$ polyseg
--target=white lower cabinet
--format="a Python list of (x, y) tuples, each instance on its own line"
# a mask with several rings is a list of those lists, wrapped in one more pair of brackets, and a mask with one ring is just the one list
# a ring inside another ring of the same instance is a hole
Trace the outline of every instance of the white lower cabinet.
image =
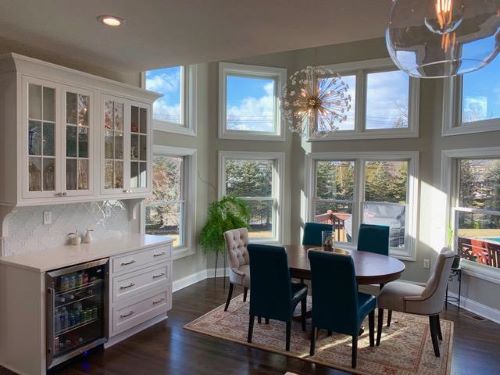
[(172, 303), (172, 247), (170, 243), (162, 247), (140, 250), (110, 258), (109, 319), (109, 341), (107, 346), (112, 345), (166, 317), (167, 311), (171, 309)]

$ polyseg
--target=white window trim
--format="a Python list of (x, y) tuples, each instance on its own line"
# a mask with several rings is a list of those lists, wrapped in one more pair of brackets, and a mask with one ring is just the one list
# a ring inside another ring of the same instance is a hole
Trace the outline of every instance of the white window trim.
[(226, 178), (225, 171), (225, 164), (227, 159), (254, 160), (275, 160), (276, 164), (273, 170), (273, 184), (272, 186), (273, 196), (276, 195), (277, 206), (276, 213), (276, 217), (273, 223), (273, 238), (263, 239), (251, 239), (255, 243), (278, 244), (282, 244), (284, 236), (284, 192), (285, 170), (285, 153), (281, 152), (251, 152), (229, 151), (219, 151), (219, 159), (218, 174), (219, 178), (218, 185), (218, 196), (220, 200), (226, 194), (225, 189), (225, 182)]
[(420, 92), (420, 80), (410, 77), (409, 81), (408, 124), (408, 128), (404, 129), (397, 128), (389, 129), (365, 129), (366, 85), (366, 73), (389, 71), (398, 70), (390, 58), (383, 58), (369, 60), (337, 64), (329, 65), (324, 66), (342, 75), (356, 75), (356, 83), (355, 100), (356, 104), (355, 113), (355, 130), (342, 130), (331, 132), (324, 136), (310, 137), (306, 140), (316, 142), (338, 140), (367, 139), (411, 138), (415, 138), (419, 136), (419, 114)]
[[(456, 159), (479, 158), (485, 158), (500, 157), (500, 147), (489, 147), (487, 148), (473, 148), (461, 149), (443, 150), (441, 157), (441, 190), (447, 194), (446, 209), (445, 228), (454, 227), (452, 224), (453, 217), (451, 212), (457, 199), (456, 185), (458, 181), (458, 177)], [(495, 283), (500, 285), (500, 271), (491, 267), (482, 265), (462, 259), (461, 266), (466, 274)]]
[[(196, 186), (197, 176), (197, 150), (195, 149), (157, 145), (153, 145), (153, 157), (158, 154), (170, 156), (184, 157), (184, 179), (183, 183), (185, 206), (184, 222), (185, 242), (183, 247), (173, 248), (173, 259), (175, 260), (195, 254), (196, 250), (195, 234), (196, 226), (196, 202), (197, 198), (196, 194), (197, 190)], [(144, 200), (141, 209), (141, 233), (145, 234), (145, 223), (146, 217)]]
[(360, 203), (363, 202), (364, 188), (358, 181), (362, 181), (362, 173), (361, 162), (373, 160), (409, 160), (408, 169), (409, 176), (408, 183), (408, 209), (406, 213), (405, 224), (407, 230), (405, 238), (405, 249), (398, 250), (390, 249), (390, 255), (403, 260), (416, 261), (416, 248), (417, 228), (419, 205), (418, 201), (419, 183), (418, 169), (419, 163), (419, 152), (413, 151), (398, 151), (392, 152), (384, 151), (382, 152), (333, 152), (311, 153), (306, 156), (305, 189), (305, 202), (307, 209), (306, 221), (314, 221), (314, 214), (312, 204), (315, 185), (315, 180), (313, 175), (314, 167), (314, 162), (317, 160), (356, 161), (355, 172), (356, 177), (355, 186), (353, 208), (353, 219), (352, 223), (353, 233), (353, 240), (352, 244), (342, 243), (344, 247), (355, 249), (357, 241), (357, 231), (353, 228), (359, 228), (359, 224), (361, 220), (362, 208)]
[[(282, 86), (285, 84), (287, 71), (285, 68), (270, 67), (239, 64), (220, 62), (219, 65), (219, 129), (218, 134), (220, 139), (247, 140), (257, 140), (284, 141), (286, 138), (285, 126), (280, 111), (280, 102), (279, 98)], [(229, 130), (226, 127), (226, 101), (227, 97), (226, 88), (226, 77), (231, 74), (243, 76), (254, 76), (258, 77), (271, 78), (276, 80), (276, 90), (275, 111), (277, 126), (276, 133)]]
[(443, 86), (443, 104), (442, 127), (442, 136), (448, 136), (496, 131), (500, 131), (500, 118), (483, 120), (467, 123), (467, 125), (461, 125), (462, 90), (462, 80), (460, 76), (445, 79)]
[[(197, 111), (198, 75), (198, 65), (182, 65), (181, 73), (183, 84), (181, 90), (181, 108), (182, 124), (153, 119), (153, 126), (154, 130), (191, 136), (197, 136)], [(141, 87), (145, 89), (145, 72), (141, 72)]]

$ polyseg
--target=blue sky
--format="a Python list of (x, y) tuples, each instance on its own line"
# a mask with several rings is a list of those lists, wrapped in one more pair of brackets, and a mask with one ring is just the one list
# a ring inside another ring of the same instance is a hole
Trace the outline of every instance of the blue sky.
[(153, 108), (154, 119), (177, 123), (182, 123), (181, 106), (181, 78), (182, 70), (180, 66), (176, 66), (174, 67), (164, 68), (152, 70), (146, 72), (146, 89), (163, 94), (163, 96), (155, 101)]
[(275, 81), (272, 79), (247, 77), (228, 75), (226, 95), (227, 96), (226, 109), (227, 128), (231, 130), (248, 130), (268, 132), (274, 132), (274, 111)]
[(462, 121), (467, 122), (475, 120), (481, 120), (495, 118), (500, 118), (500, 58), (497, 56), (489, 65), (477, 71), (469, 73), (463, 75), (463, 89), (462, 112)]

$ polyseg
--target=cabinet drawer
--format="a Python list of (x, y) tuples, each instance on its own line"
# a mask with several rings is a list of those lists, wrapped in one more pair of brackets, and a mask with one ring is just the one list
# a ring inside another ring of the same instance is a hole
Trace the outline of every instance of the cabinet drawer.
[(113, 335), (133, 327), (163, 313), (167, 312), (171, 303), (170, 298), (170, 287), (169, 289), (124, 307), (120, 308), (113, 308), (112, 313), (112, 331)]
[(163, 284), (168, 285), (171, 283), (171, 265), (168, 261), (163, 263), (145, 268), (137, 271), (113, 278), (112, 280), (113, 296), (112, 294), (113, 303), (158, 286)]
[(171, 244), (156, 248), (150, 248), (143, 250), (130, 253), (123, 255), (117, 256), (112, 258), (112, 266), (111, 264), (112, 273), (118, 273), (130, 271), (138, 268), (149, 263), (162, 262), (165, 260), (170, 258), (171, 254)]

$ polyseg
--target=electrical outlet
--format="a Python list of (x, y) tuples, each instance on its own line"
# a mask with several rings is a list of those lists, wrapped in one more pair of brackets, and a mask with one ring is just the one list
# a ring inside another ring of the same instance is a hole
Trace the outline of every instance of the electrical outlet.
[(426, 269), (430, 269), (430, 259), (424, 259), (423, 263), (423, 267)]
[(52, 215), (51, 211), (44, 211), (43, 214), (43, 223), (44, 225), (48, 225), (52, 224)]

